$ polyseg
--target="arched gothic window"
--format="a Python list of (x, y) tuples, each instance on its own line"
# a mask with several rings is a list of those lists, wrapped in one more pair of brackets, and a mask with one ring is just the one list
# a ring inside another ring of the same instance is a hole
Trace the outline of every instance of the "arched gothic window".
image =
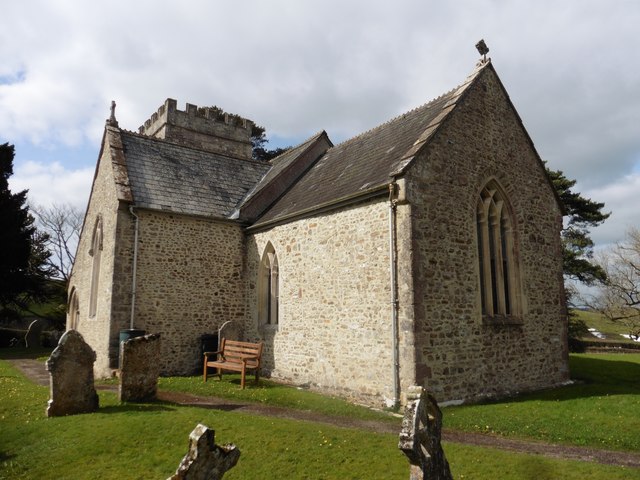
[(101, 254), (103, 246), (103, 233), (102, 218), (99, 216), (96, 221), (94, 228), (92, 240), (92, 246), (89, 253), (93, 258), (92, 261), (92, 267), (90, 291), (89, 312), (89, 317), (94, 317), (96, 314), (97, 306), (99, 277), (100, 273)]
[(278, 319), (279, 287), (278, 264), (277, 256), (273, 245), (269, 242), (266, 247), (261, 260), (259, 269), (258, 288), (258, 310), (259, 324), (264, 325), (278, 325)]
[(74, 286), (69, 297), (68, 305), (67, 309), (68, 315), (68, 330), (77, 330), (79, 322), (80, 313), (79, 310), (79, 302), (78, 298), (77, 291)]
[(482, 314), (489, 317), (498, 316), (516, 316), (520, 314), (520, 297), (516, 248), (511, 210), (508, 200), (497, 182), (492, 179), (481, 192), (477, 205), (477, 234)]

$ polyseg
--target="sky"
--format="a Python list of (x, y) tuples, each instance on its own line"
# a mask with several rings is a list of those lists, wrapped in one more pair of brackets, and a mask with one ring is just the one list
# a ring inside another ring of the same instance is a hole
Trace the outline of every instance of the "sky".
[(591, 234), (600, 249), (623, 238), (627, 228), (640, 226), (640, 117), (640, 3), (635, 0), (455, 0), (365, 0), (245, 0), (241, 2), (214, 0), (112, 0), (103, 3), (80, 0), (23, 0), (3, 4), (0, 33), (0, 142), (16, 145), (11, 191), (28, 190), (31, 204), (48, 206), (65, 202), (86, 209), (104, 126), (113, 99), (120, 127), (135, 131), (168, 98), (176, 99), (181, 110), (188, 103), (204, 106), (214, 105), (251, 119), (266, 129), (270, 148), (296, 144), (324, 129), (335, 144), (427, 102), (462, 83), (480, 57), (474, 46), (482, 38), (488, 44), (490, 57), (542, 159), (577, 182), (575, 190), (604, 205), (613, 216)]

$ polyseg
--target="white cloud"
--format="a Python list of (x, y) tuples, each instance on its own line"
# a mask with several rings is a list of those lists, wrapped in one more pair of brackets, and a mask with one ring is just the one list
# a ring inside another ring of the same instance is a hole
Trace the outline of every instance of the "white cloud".
[[(557, 0), (461, 0), (454, 2), (342, 0), (246, 0), (239, 2), (144, 0), (113, 0), (105, 4), (75, 0), (36, 0), (4, 4), (0, 46), (0, 142), (29, 143), (49, 150), (98, 148), (111, 100), (117, 100), (117, 116), (121, 127), (134, 130), (169, 97), (175, 98), (182, 109), (187, 101), (201, 106), (213, 104), (252, 119), (267, 129), (267, 134), (284, 139), (301, 139), (324, 128), (335, 142), (350, 137), (429, 100), (462, 82), (479, 56), (473, 47), (480, 38), (486, 39), (494, 64), (540, 153), (553, 169), (562, 170), (597, 201), (605, 201), (614, 214), (596, 234), (607, 240), (634, 218), (627, 202), (614, 200), (618, 188), (636, 202), (637, 196), (626, 188), (632, 180), (624, 180), (640, 157), (640, 71), (635, 62), (640, 45), (636, 31), (640, 21), (640, 3), (633, 1)], [(55, 184), (25, 184), (33, 195), (54, 197)], [(60, 165), (73, 174), (66, 159)], [(94, 156), (85, 162), (92, 171)]]
[(28, 161), (16, 167), (13, 176), (9, 178), (9, 186), (12, 192), (16, 192), (28, 189), (28, 200), (30, 204), (46, 206), (50, 206), (55, 203), (59, 204), (68, 203), (82, 210), (86, 209), (94, 172), (94, 167), (88, 167), (75, 170), (67, 170), (59, 161), (47, 164), (33, 161)]
[(635, 172), (602, 187), (591, 190), (585, 191), (584, 195), (596, 201), (605, 203), (604, 211), (609, 211), (613, 214), (599, 227), (593, 230), (592, 238), (599, 248), (603, 248), (622, 239), (631, 227), (640, 228), (640, 213), (638, 209), (640, 202), (640, 172)]

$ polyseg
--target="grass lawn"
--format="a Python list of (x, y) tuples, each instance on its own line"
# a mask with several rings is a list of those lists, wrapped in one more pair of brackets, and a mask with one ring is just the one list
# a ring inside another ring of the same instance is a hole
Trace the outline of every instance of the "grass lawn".
[(445, 426), (449, 428), (525, 438), (530, 438), (551, 442), (618, 450), (640, 451), (640, 354), (571, 354), (570, 361), (572, 377), (579, 382), (562, 388), (521, 396), (515, 399), (478, 405), (444, 408)]
[[(585, 322), (589, 328), (594, 328), (605, 336), (606, 340), (633, 343), (632, 340), (622, 336), (622, 334), (628, 334), (630, 330), (620, 323), (611, 321), (599, 313), (590, 311), (578, 310), (573, 310), (579, 319)], [(592, 335), (588, 337), (591, 341), (598, 338)]]
[[(256, 416), (242, 413), (158, 403), (118, 405), (115, 393), (100, 392), (100, 410), (94, 414), (47, 419), (44, 414), (49, 389), (31, 383), (6, 362), (0, 360), (0, 478), (49, 479), (164, 479), (174, 472), (188, 445), (188, 435), (197, 423), (203, 423), (216, 430), (216, 443), (234, 442), (242, 452), (238, 465), (226, 475), (224, 479), (402, 479), (408, 477), (408, 462), (397, 448), (397, 436), (303, 422)], [(600, 422), (600, 417), (613, 417), (607, 428), (611, 438), (620, 437), (625, 445), (630, 441), (620, 428), (626, 424), (617, 413), (605, 415), (603, 410), (620, 407), (618, 400), (624, 397), (638, 397), (637, 382), (634, 390), (628, 384), (640, 367), (640, 356), (621, 355), (617, 356), (578, 355), (571, 358), (577, 373), (592, 383), (582, 386), (609, 390), (609, 395), (590, 390), (563, 394), (567, 398), (545, 399), (519, 399), (510, 403), (478, 406), (485, 409), (508, 404), (501, 416), (540, 415), (547, 418), (560, 408), (559, 416), (566, 414), (565, 402), (584, 402), (584, 414), (595, 407), (591, 400), (601, 397), (615, 400), (588, 414), (586, 423)], [(537, 456), (455, 444), (444, 444), (455, 479), (613, 479), (640, 479), (640, 470), (571, 461), (554, 460)], [(445, 409), (445, 425), (451, 427), (450, 418), (457, 421), (469, 413), (474, 424), (479, 422), (470, 407)], [(246, 389), (249, 395), (267, 395), (262, 400), (276, 403), (275, 386), (266, 389)], [(209, 389), (216, 385), (236, 396), (239, 390), (232, 376), (232, 382), (210, 382)], [(198, 381), (194, 379), (163, 379), (163, 389), (170, 383), (177, 390), (186, 386), (180, 382)], [(548, 428), (567, 429), (573, 422), (560, 422)], [(607, 439), (603, 446), (609, 448), (619, 441)], [(541, 406), (521, 410), (521, 404), (528, 404)], [(315, 395), (310, 392), (295, 390), (296, 394)], [(343, 407), (329, 407), (333, 411), (341, 411)], [(573, 434), (569, 432), (561, 434), (569, 439)], [(306, 397), (301, 397), (293, 402), (306, 401)], [(636, 422), (631, 428), (639, 431)], [(639, 411), (636, 399), (635, 414)]]
[(352, 404), (344, 400), (323, 395), (310, 391), (281, 384), (264, 379), (260, 379), (259, 384), (255, 384), (250, 376), (247, 381), (245, 390), (240, 389), (240, 374), (223, 374), (223, 382), (212, 376), (205, 384), (201, 376), (183, 377), (168, 377), (159, 379), (159, 389), (172, 391), (183, 392), (198, 395), (223, 397), (234, 401), (253, 402), (301, 410), (309, 410), (323, 414), (369, 420), (378, 420), (396, 423), (400, 427), (401, 419), (386, 412)]

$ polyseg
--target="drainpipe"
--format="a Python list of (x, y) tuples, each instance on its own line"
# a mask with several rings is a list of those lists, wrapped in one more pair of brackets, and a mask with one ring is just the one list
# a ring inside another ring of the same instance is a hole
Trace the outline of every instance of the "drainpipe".
[(138, 245), (139, 223), (139, 218), (134, 212), (134, 206), (130, 204), (129, 211), (135, 219), (134, 242), (133, 255), (132, 278), (131, 302), (130, 325), (130, 329), (134, 329), (134, 319), (136, 299), (136, 285), (137, 265)]
[(398, 407), (400, 402), (399, 369), (399, 349), (398, 326), (398, 310), (399, 304), (397, 290), (397, 252), (396, 219), (397, 202), (396, 198), (396, 190), (397, 184), (394, 182), (389, 184), (389, 237), (390, 259), (391, 293), (392, 325), (393, 361), (393, 380), (394, 408)]

